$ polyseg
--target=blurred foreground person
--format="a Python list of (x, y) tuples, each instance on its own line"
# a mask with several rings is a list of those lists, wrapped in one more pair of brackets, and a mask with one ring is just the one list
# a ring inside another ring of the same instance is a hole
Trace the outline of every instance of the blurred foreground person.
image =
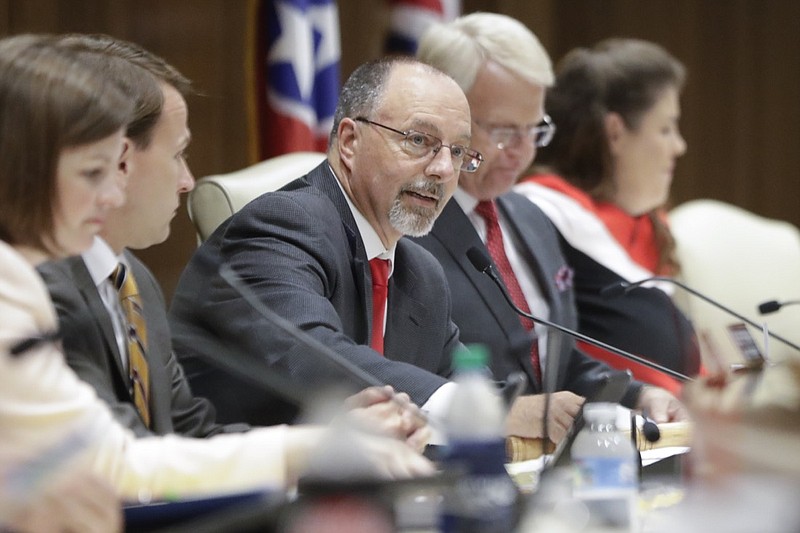
[[(84, 472), (75, 472), (67, 476), (63, 476), (48, 483), (36, 497), (18, 506), (11, 505), (5, 509), (0, 509), (0, 529), (16, 533), (59, 533), (70, 532), (93, 533), (114, 533), (123, 530), (122, 514), (119, 499), (111, 486), (94, 475)], [(7, 498), (0, 508), (7, 506), (11, 503)], [(2, 520), (8, 514), (8, 520)]]

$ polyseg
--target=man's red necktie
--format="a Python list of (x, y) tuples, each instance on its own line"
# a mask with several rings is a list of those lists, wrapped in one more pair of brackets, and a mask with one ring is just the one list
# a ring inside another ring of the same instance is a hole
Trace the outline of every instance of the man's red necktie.
[[(487, 227), (486, 246), (512, 299), (520, 309), (529, 314), (530, 309), (517, 279), (512, 269), (505, 251), (502, 233), (500, 228), (496, 206), (492, 201), (480, 201), (474, 211), (485, 219)], [(531, 362), (537, 378), (541, 384), (541, 370), (538, 343), (535, 339), (531, 347)], [(519, 318), (524, 328), (528, 331), (532, 331), (535, 323), (529, 318), (520, 316)]]
[(389, 260), (375, 258), (369, 261), (372, 279), (372, 299), (373, 319), (372, 324), (371, 347), (376, 351), (382, 354), (384, 353), (384, 325), (388, 294), (388, 281), (390, 266)]

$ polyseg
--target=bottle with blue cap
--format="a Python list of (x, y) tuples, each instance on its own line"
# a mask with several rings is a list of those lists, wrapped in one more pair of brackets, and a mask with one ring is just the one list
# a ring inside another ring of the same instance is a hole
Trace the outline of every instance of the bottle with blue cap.
[(596, 527), (612, 528), (616, 530), (635, 531), (637, 527), (638, 463), (636, 450), (629, 438), (618, 430), (617, 423), (620, 407), (613, 403), (598, 402), (586, 404), (583, 409), (584, 426), (576, 437), (571, 449), (571, 457), (574, 467), (573, 495), (584, 503), (589, 511), (591, 523)]

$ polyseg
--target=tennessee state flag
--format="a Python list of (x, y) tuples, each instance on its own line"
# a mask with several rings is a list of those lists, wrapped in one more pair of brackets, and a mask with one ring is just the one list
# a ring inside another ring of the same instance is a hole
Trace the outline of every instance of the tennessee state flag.
[(418, 41), (431, 24), (435, 22), (449, 22), (459, 16), (461, 11), (461, 0), (389, 0), (390, 12), (389, 28), (384, 49), (386, 54), (414, 55), (417, 49)]
[(264, 0), (261, 19), (264, 25), (263, 45), (265, 50), (260, 67), (263, 77), (259, 82), (261, 127), (261, 159), (296, 151), (326, 151), (339, 91), (341, 49), (338, 10), (334, 0)]

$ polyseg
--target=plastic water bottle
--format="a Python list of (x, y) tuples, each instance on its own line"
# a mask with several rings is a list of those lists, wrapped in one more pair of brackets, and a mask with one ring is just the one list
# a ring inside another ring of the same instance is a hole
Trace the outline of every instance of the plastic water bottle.
[(459, 473), (458, 478), (444, 495), (441, 526), (443, 532), (464, 532), (487, 533), (512, 531), (517, 521), (517, 502), (519, 495), (517, 488), (505, 469), (506, 455), (504, 426), (505, 409), (498, 391), (490, 379), (487, 368), (488, 352), (483, 345), (472, 345), (454, 353), (455, 377), (457, 387), (444, 420), (448, 441), (443, 458), (445, 470)]
[(584, 426), (576, 437), (571, 449), (571, 458), (575, 468), (574, 475), (573, 495), (584, 503), (589, 510), (590, 522), (594, 527), (626, 531), (634, 531), (638, 530), (637, 511), (638, 477), (638, 461), (636, 451), (630, 439), (617, 430), (618, 405), (611, 403), (589, 403), (583, 407)]

